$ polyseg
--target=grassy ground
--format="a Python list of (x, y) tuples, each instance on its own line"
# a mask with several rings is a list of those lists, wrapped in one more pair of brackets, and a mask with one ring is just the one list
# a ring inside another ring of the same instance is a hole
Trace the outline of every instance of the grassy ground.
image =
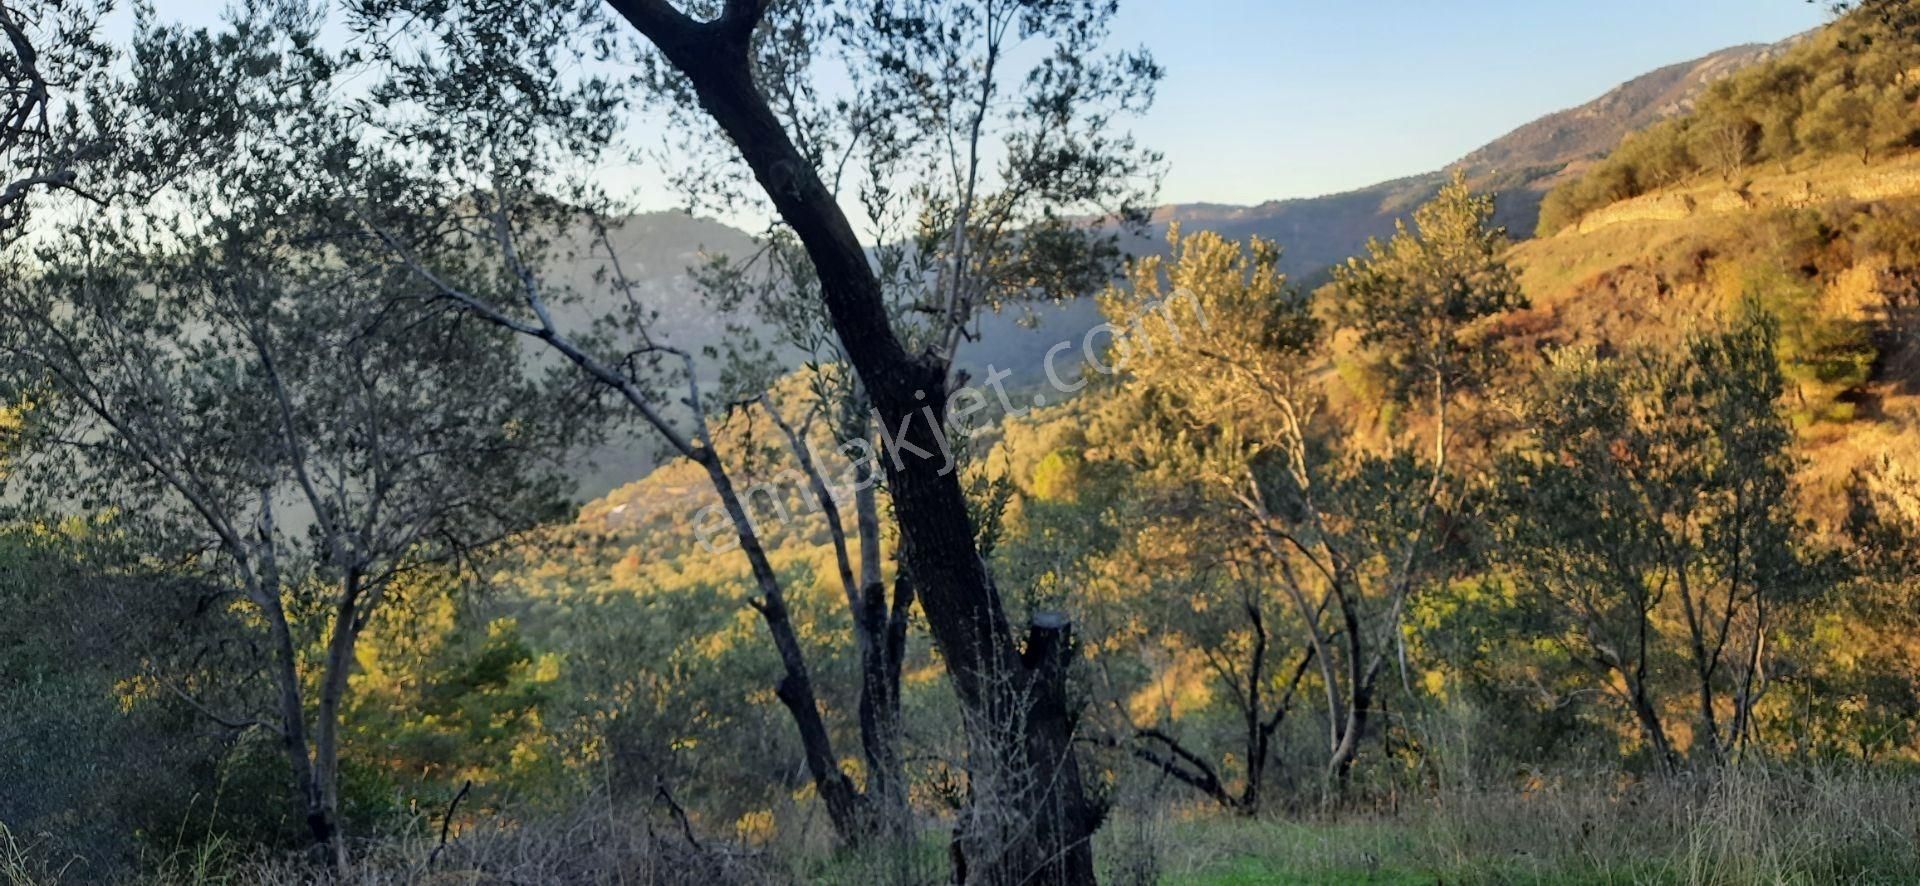
[(1193, 849), (1172, 852), (1157, 882), (1171, 886), (1284, 886), (1315, 884), (1385, 884), (1389, 886), (1480, 883), (1525, 884), (1622, 884), (1696, 882), (1663, 859), (1600, 861), (1552, 853), (1538, 854), (1517, 852), (1504, 856), (1453, 858), (1421, 827), (1386, 821), (1345, 824), (1214, 821), (1181, 826), (1177, 832)]
[[(1125, 804), (1101, 832), (1096, 850), (1103, 882), (1115, 886), (1265, 886), (1269, 884), (1503, 884), (1746, 886), (1750, 884), (1920, 884), (1920, 773), (1755, 769), (1664, 782), (1613, 778), (1538, 785), (1531, 790), (1453, 791), (1405, 805), (1393, 815), (1229, 816), (1179, 797)], [(937, 884), (947, 877), (945, 829), (931, 826), (923, 844), (882, 858), (814, 855), (801, 860), (795, 879), (812, 884), (866, 883)]]
[[(1126, 799), (1097, 839), (1102, 882), (1111, 886), (1265, 886), (1271, 884), (1675, 884), (1710, 886), (1920, 883), (1920, 773), (1894, 769), (1833, 771), (1756, 768), (1663, 781), (1639, 781), (1618, 776), (1535, 784), (1530, 790), (1449, 791), (1404, 803), (1394, 815), (1342, 814), (1240, 818), (1195, 805), (1187, 795)], [(291, 857), (189, 856), (171, 860), (131, 881), (166, 886), (229, 884), (340, 884), (651, 883), (666, 886), (773, 886), (779, 884), (934, 886), (948, 881), (947, 822), (928, 821), (923, 839), (909, 847), (858, 853), (835, 851), (821, 841), (752, 847), (708, 841), (692, 846), (676, 831), (652, 827), (644, 820), (618, 821), (590, 808), (576, 816), (471, 830), (441, 850), (429, 833), (360, 847), (355, 868), (337, 882)], [(0, 829), (0, 886), (89, 882), (32, 842)]]
[(1218, 819), (1178, 823), (1161, 867), (1160, 882), (1175, 886), (1240, 886), (1254, 884), (1433, 884), (1439, 876), (1423, 861), (1418, 833), (1407, 825), (1385, 821), (1324, 824)]
[[(1104, 838), (1110, 882), (1155, 882), (1185, 886), (1249, 886), (1253, 884), (1562, 884), (1888, 884), (1920, 882), (1920, 783), (1904, 777), (1760, 772), (1699, 783), (1561, 788), (1518, 793), (1460, 795), (1434, 800), (1392, 817), (1332, 820), (1252, 820), (1208, 815), (1155, 822), (1118, 821)], [(1138, 862), (1150, 841), (1153, 860)]]

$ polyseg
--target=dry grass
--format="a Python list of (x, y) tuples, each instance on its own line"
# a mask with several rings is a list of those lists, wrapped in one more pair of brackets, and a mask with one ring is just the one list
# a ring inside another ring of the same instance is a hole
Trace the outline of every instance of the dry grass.
[(1255, 822), (1206, 819), (1184, 821), (1166, 859), (1167, 882), (1192, 884), (1390, 882), (1425, 883), (1644, 883), (1730, 886), (1745, 884), (1920, 883), (1920, 780), (1904, 774), (1751, 768), (1661, 782), (1576, 780), (1516, 791), (1506, 789), (1450, 793), (1394, 817)]
[(13, 833), (4, 823), (0, 823), (0, 886), (36, 886), (58, 883), (71, 862), (59, 858), (45, 849), (44, 840), (26, 838)]
[[(1615, 775), (1542, 777), (1526, 789), (1454, 790), (1402, 807), (1397, 814), (1333, 814), (1299, 818), (1239, 819), (1189, 802), (1182, 794), (1134, 787), (1097, 840), (1103, 882), (1128, 884), (1429, 883), (1798, 884), (1920, 883), (1920, 773), (1881, 769), (1747, 766), (1665, 780), (1641, 780)], [(418, 834), (360, 846), (353, 868), (338, 880), (297, 856), (237, 860), (230, 852), (172, 858), (141, 880), (157, 884), (545, 884), (684, 884), (861, 883), (921, 886), (945, 882), (946, 841), (951, 823), (931, 823), (914, 844), (861, 853), (808, 850), (799, 855), (688, 840), (677, 828), (583, 809), (571, 815), (525, 823), (484, 825), (455, 836), (436, 856), (437, 839)], [(35, 886), (71, 882), (53, 860), (0, 827), (0, 886)]]
[(1625, 784), (1612, 789), (1567, 785), (1510, 797), (1452, 797), (1432, 816), (1436, 843), (1469, 870), (1487, 859), (1509, 858), (1510, 873), (1547, 875), (1555, 871), (1579, 871), (1688, 884), (1911, 882), (1920, 878), (1920, 796), (1914, 779), (1879, 772), (1736, 768), (1718, 776)]
[(460, 834), (439, 848), (437, 838), (405, 837), (359, 847), (353, 868), (338, 878), (298, 857), (255, 860), (237, 866), (215, 879), (181, 881), (193, 883), (246, 883), (267, 886), (387, 886), (391, 884), (617, 884), (628, 886), (749, 886), (787, 881), (763, 855), (730, 846), (691, 842), (681, 832), (639, 820), (611, 818), (603, 811), (583, 810), (572, 815), (516, 825), (483, 824)]

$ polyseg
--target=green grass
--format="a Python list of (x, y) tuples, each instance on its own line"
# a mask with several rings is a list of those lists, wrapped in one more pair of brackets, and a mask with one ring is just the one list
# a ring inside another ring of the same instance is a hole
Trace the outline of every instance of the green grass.
[[(1394, 814), (1342, 813), (1238, 818), (1180, 795), (1130, 795), (1121, 798), (1094, 846), (1102, 882), (1111, 886), (1265, 886), (1269, 884), (1493, 884), (1497, 886), (1714, 886), (1920, 883), (1920, 773), (1902, 767), (1822, 768), (1753, 765), (1662, 779), (1632, 779), (1617, 775), (1543, 780), (1527, 788), (1448, 789), (1403, 800)], [(822, 829), (795, 830), (773, 844), (751, 848), (714, 843), (689, 853), (676, 840), (658, 841), (640, 821), (613, 822), (591, 809), (579, 816), (464, 834), (444, 871), (468, 871), (487, 882), (572, 882), (620, 870), (642, 883), (656, 874), (702, 886), (781, 884), (932, 886), (948, 882), (950, 819), (925, 819), (917, 839), (903, 846), (837, 850)], [(309, 883), (313, 872), (290, 863), (240, 863), (219, 840), (178, 853), (141, 883)], [(430, 841), (398, 841), (365, 850), (358, 862), (365, 882), (415, 882), (426, 869)], [(61, 881), (59, 870), (34, 845), (0, 830), (0, 886), (36, 886)]]
[(1274, 859), (1245, 856), (1205, 871), (1189, 874), (1169, 875), (1162, 881), (1170, 886), (1308, 886), (1349, 886), (1353, 884), (1388, 884), (1394, 886), (1427, 886), (1443, 881), (1438, 875), (1426, 872), (1391, 869), (1363, 870), (1319, 870), (1303, 872)]
[(1397, 822), (1310, 823), (1213, 817), (1176, 823), (1167, 828), (1159, 864), (1162, 882), (1184, 886), (1203, 886), (1282, 883), (1431, 884), (1438, 877), (1422, 859), (1420, 842), (1413, 828)]
[(1157, 882), (1182, 886), (1240, 886), (1244, 884), (1492, 884), (1522, 886), (1634, 886), (1657, 883), (1711, 886), (1920, 883), (1920, 806), (1913, 777), (1897, 773), (1829, 772), (1755, 769), (1692, 781), (1611, 785), (1565, 785), (1528, 793), (1485, 791), (1430, 798), (1393, 816), (1246, 820), (1197, 809), (1157, 820), (1123, 816), (1102, 837), (1101, 856), (1111, 883)]
[(59, 882), (66, 869), (72, 864), (72, 859), (56, 864), (57, 859), (49, 859), (39, 841), (29, 840), (16, 836), (4, 822), (0, 822), (0, 886), (40, 886)]
[(793, 872), (794, 881), (815, 886), (835, 886), (847, 883), (892, 883), (911, 884), (944, 882), (949, 866), (949, 834), (945, 828), (932, 828), (923, 832), (917, 840), (903, 846), (883, 846), (857, 851), (841, 849), (801, 857)]
[(1783, 864), (1731, 867), (1696, 842), (1665, 846), (1610, 845), (1598, 851), (1569, 843), (1537, 847), (1537, 851), (1509, 850), (1479, 854), (1463, 853), (1444, 830), (1396, 822), (1320, 823), (1253, 822), (1208, 818), (1172, 824), (1162, 855), (1159, 883), (1177, 886), (1290, 886), (1294, 884), (1383, 884), (1401, 886), (1436, 884), (1495, 884), (1521, 886), (1623, 886), (1628, 884), (1765, 883), (1904, 883), (1913, 872), (1911, 857), (1878, 849), (1834, 847), (1833, 851), (1784, 860)]

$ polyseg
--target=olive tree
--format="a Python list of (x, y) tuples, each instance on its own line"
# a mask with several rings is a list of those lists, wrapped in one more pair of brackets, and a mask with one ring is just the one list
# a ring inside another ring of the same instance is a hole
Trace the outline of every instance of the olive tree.
[(113, 54), (99, 38), (100, 19), (109, 7), (99, 0), (8, 0), (0, 5), (0, 238), (20, 229), (37, 194), (59, 190), (74, 194), (87, 193), (81, 181), (81, 166), (89, 162), (103, 145), (84, 96), (104, 84)]
[[(1337, 268), (1328, 306), (1320, 307), (1278, 273), (1278, 247), (1257, 241), (1248, 249), (1208, 233), (1172, 238), (1173, 255), (1136, 264), (1130, 291), (1111, 292), (1103, 306), (1111, 322), (1127, 326), (1122, 364), (1132, 383), (1169, 395), (1174, 411), (1197, 429), (1185, 439), (1199, 449), (1218, 498), (1248, 520), (1266, 581), (1276, 585), (1303, 640), (1302, 667), (1316, 668), (1328, 724), (1328, 777), (1344, 786), (1373, 721), (1382, 678), (1395, 662), (1404, 670), (1403, 614), (1414, 591), (1440, 575), (1457, 498), (1450, 456), (1454, 448), (1457, 403), (1485, 383), (1493, 367), (1487, 319), (1525, 304), (1502, 256), (1503, 232), (1491, 225), (1493, 204), (1456, 178), (1388, 241), (1371, 243), (1368, 255)], [(1322, 375), (1330, 323), (1352, 330), (1390, 399), (1425, 417), (1431, 448), (1397, 445), (1375, 453), (1327, 413)], [(1248, 623), (1257, 636), (1279, 620), (1250, 608)], [(1266, 664), (1266, 643), (1252, 643), (1250, 663)]]
[[(1694, 754), (1714, 761), (1751, 743), (1775, 616), (1805, 577), (1791, 495), (1793, 433), (1778, 405), (1783, 381), (1773, 355), (1773, 329), (1761, 319), (1745, 318), (1724, 331), (1693, 331), (1675, 356), (1642, 350), (1606, 360), (1585, 349), (1558, 353), (1536, 379), (1526, 410), (1530, 429), (1522, 448), (1506, 457), (1501, 470), (1504, 507), (1493, 534), (1494, 557), (1555, 620), (1560, 639), (1629, 710), (1648, 752), (1660, 767), (1672, 768), (1682, 756), (1670, 733), (1666, 695), (1678, 682), (1695, 697)], [(1676, 661), (1686, 679), (1662, 677)]]
[[(831, 330), (834, 354), (851, 370), (855, 438), (877, 432), (883, 443), (875, 476), (895, 505), (904, 575), (888, 602), (871, 566), (844, 569), (857, 636), (881, 665), (865, 668), (863, 709), (887, 707), (885, 669), (901, 614), (918, 602), (967, 713), (972, 801), (956, 844), (969, 876), (986, 881), (1085, 881), (1093, 876), (1089, 838), (1103, 816), (1078, 771), (1073, 745), (1075, 716), (1065, 692), (1069, 624), (1046, 613), (1022, 645), (976, 542), (976, 528), (950, 456), (955, 356), (983, 309), (1097, 286), (1118, 254), (1115, 231), (1073, 217), (1133, 219), (1155, 161), (1114, 125), (1149, 101), (1159, 71), (1144, 53), (1108, 53), (1103, 47), (1114, 8), (1107, 2), (872, 2), (832, 8), (806, 3), (737, 2), (681, 9), (664, 2), (613, 2), (614, 19), (598, 19), (589, 6), (568, 19), (597, 53), (615, 44), (602, 27), (611, 20), (640, 35), (641, 83), (666, 116), (680, 180), (695, 196), (751, 202), (775, 218), (768, 240), (790, 242), (803, 260), (818, 331)], [(450, 300), (549, 345), (609, 389), (685, 456), (704, 465), (755, 574), (756, 600), (785, 667), (779, 696), (796, 718), (815, 781), (845, 839), (856, 833), (862, 801), (828, 747), (804, 661), (788, 641), (778, 577), (763, 567), (749, 513), (727, 502), (731, 485), (707, 435), (696, 358), (646, 334), (644, 308), (628, 320), (621, 343), (595, 351), (585, 330), (564, 330), (551, 320), (554, 291), (527, 256), (529, 208), (543, 191), (518, 182), (551, 178), (552, 166), (513, 169), (544, 146), (583, 144), (505, 137), (525, 121), (544, 133), (609, 119), (618, 103), (552, 105), (552, 51), (534, 37), (545, 20), (532, 10), (496, 4), (456, 5), (433, 17), (411, 17), (406, 3), (354, 4), (368, 33), (392, 26), (451, 50), (397, 82), (442, 121), (431, 143), (452, 147), (462, 174), (477, 173), (487, 255), (525, 285), (510, 303), (486, 302), (397, 235), (393, 246)], [(683, 422), (662, 406), (661, 371), (693, 401)], [(874, 510), (856, 500), (857, 535), (872, 535)], [(891, 726), (865, 731), (870, 745), (898, 741)], [(628, 292), (615, 255), (607, 255), (612, 286)], [(888, 612), (885, 638), (875, 613)]]
[(277, 706), (271, 713), (212, 711), (223, 722), (270, 728), (284, 740), (298, 815), (335, 864), (347, 860), (339, 813), (340, 717), (358, 640), (406, 575), (472, 566), (489, 546), (554, 515), (563, 491), (558, 460), (586, 424), (573, 414), (579, 401), (523, 364), (510, 336), (430, 298), (368, 238), (337, 185), (363, 171), (361, 198), (382, 186), (326, 116), (311, 114), (319, 55), (302, 55), (312, 32), (292, 28), (224, 82), (241, 128), (230, 133), (236, 147), (173, 177), (142, 211), (82, 212), (47, 232), (30, 273), (8, 280), (0, 295), (1, 347), (13, 392), (32, 404), (14, 479), (43, 511), (102, 514), (154, 544), (157, 557), (206, 573), (250, 608), (268, 641)]
[[(1036, 618), (1025, 647), (1016, 640), (1001, 596), (980, 554), (961, 483), (941, 460), (952, 363), (964, 327), (998, 282), (1024, 292), (1046, 283), (1015, 260), (1002, 267), (986, 245), (1001, 236), (1037, 246), (1086, 243), (1060, 221), (1059, 208), (1091, 209), (1127, 198), (1139, 158), (1130, 142), (1110, 135), (1112, 115), (1136, 109), (1149, 97), (1157, 71), (1144, 54), (1105, 55), (1101, 47), (1115, 4), (1074, 0), (1030, 4), (873, 2), (836, 9), (735, 0), (717, 9), (682, 10), (660, 0), (611, 4), (655, 48), (664, 75), (734, 147), (762, 193), (808, 254), (827, 314), (898, 455), (886, 462), (887, 486), (899, 521), (906, 567), (968, 718), (974, 800), (957, 844), (964, 876), (985, 882), (1083, 882), (1093, 879), (1090, 837), (1103, 816), (1080, 774), (1073, 745), (1076, 717), (1063, 686), (1069, 624), (1052, 615)], [(935, 319), (926, 335), (913, 335), (888, 308), (887, 290), (836, 191), (835, 155), (865, 145), (866, 188), (856, 196), (878, 217), (908, 193), (902, 213), (942, 247), (919, 307)], [(850, 71), (854, 94), (814, 103), (825, 81)], [(997, 189), (986, 188), (990, 146), (1002, 152)], [(1012, 52), (1021, 39), (1041, 44), (1027, 61)], [(1022, 84), (1019, 95), (1004, 95), (1010, 81)]]

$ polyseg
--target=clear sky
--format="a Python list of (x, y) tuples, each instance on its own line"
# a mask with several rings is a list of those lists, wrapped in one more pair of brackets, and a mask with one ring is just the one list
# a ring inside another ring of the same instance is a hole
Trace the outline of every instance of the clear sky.
[[(1160, 195), (1163, 202), (1251, 203), (1330, 193), (1438, 169), (1525, 122), (1590, 100), (1634, 76), (1738, 44), (1777, 41), (1827, 21), (1827, 3), (1802, 0), (1122, 0), (1115, 43), (1148, 46), (1168, 71), (1154, 110), (1133, 127), (1144, 143), (1165, 152), (1170, 166)], [(160, 17), (202, 25), (217, 22), (224, 1), (156, 0)]]
[(1171, 165), (1160, 196), (1167, 202), (1247, 203), (1329, 193), (1439, 168), (1529, 120), (1586, 102), (1632, 77), (1732, 45), (1781, 40), (1826, 21), (1826, 4), (1794, 0), (1186, 0), (1123, 0), (1116, 38), (1127, 45), (1146, 44), (1168, 70), (1155, 110), (1135, 128), (1145, 142), (1165, 152)]

